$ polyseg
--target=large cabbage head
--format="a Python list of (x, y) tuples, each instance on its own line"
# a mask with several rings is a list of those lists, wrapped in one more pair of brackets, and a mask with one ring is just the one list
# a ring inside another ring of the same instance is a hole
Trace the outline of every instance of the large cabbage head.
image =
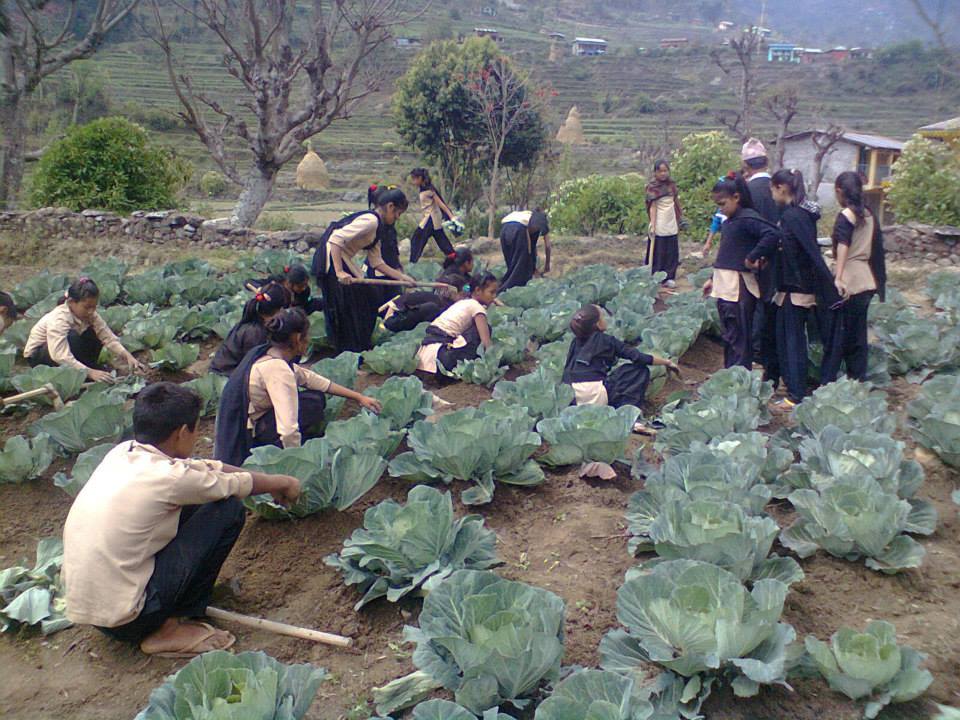
[(936, 376), (924, 383), (917, 398), (908, 405), (909, 428), (918, 442), (934, 452), (946, 463), (954, 467), (960, 467), (960, 375), (944, 375)]
[(611, 631), (600, 641), (601, 668), (634, 677), (643, 672), (643, 663), (653, 662), (685, 677), (703, 673), (730, 678), (737, 696), (756, 695), (761, 684), (786, 683), (787, 648), (796, 636), (791, 626), (779, 622), (788, 590), (786, 583), (772, 579), (758, 580), (749, 592), (736, 576), (712, 564), (689, 560), (675, 560), (657, 564), (650, 572), (634, 574), (618, 591), (617, 618), (625, 628)]
[(793, 416), (802, 431), (809, 435), (815, 435), (831, 424), (846, 432), (868, 429), (878, 432), (891, 433), (896, 427), (896, 418), (887, 409), (886, 395), (881, 391), (875, 391), (870, 384), (844, 378), (819, 388), (795, 408)]
[(619, 408), (594, 405), (576, 405), (563, 408), (557, 417), (546, 418), (537, 424), (537, 430), (550, 447), (549, 452), (537, 459), (541, 462), (553, 466), (559, 466), (585, 462), (600, 462), (609, 464), (623, 456), (634, 425), (641, 412), (630, 404)]

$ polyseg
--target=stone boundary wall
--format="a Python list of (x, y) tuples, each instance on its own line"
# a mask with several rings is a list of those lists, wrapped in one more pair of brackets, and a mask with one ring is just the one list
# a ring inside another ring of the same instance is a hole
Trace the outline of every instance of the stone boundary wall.
[(127, 244), (132, 240), (154, 245), (196, 243), (197, 248), (212, 249), (222, 247), (256, 250), (275, 248), (291, 248), (299, 252), (306, 252), (311, 244), (319, 241), (323, 229), (268, 232), (232, 226), (223, 221), (208, 220), (196, 215), (176, 211), (134, 212), (129, 218), (103, 211), (87, 210), (77, 213), (65, 208), (43, 208), (27, 212), (0, 212), (0, 234), (38, 236), (55, 240), (104, 240)]
[(960, 228), (949, 226), (934, 226), (911, 222), (883, 228), (885, 248), (888, 260), (927, 261), (943, 267), (960, 266)]

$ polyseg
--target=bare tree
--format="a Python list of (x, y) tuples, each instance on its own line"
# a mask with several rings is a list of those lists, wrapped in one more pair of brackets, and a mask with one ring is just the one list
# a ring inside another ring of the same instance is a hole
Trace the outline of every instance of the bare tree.
[(824, 131), (814, 130), (811, 134), (811, 141), (814, 147), (813, 170), (807, 190), (811, 197), (816, 198), (824, 173), (824, 162), (833, 152), (837, 143), (842, 140), (845, 132), (841, 126), (831, 123)]
[(747, 29), (739, 37), (730, 40), (730, 47), (735, 51), (737, 62), (735, 66), (729, 65), (718, 49), (711, 50), (711, 56), (715, 63), (728, 78), (736, 78), (738, 82), (736, 93), (739, 105), (736, 113), (732, 118), (723, 112), (718, 118), (721, 123), (742, 140), (746, 140), (751, 134), (753, 126), (753, 115), (756, 96), (756, 58), (762, 39), (758, 31)]
[(938, 47), (942, 54), (944, 61), (939, 64), (940, 70), (944, 73), (955, 77), (960, 76), (960, 54), (955, 46), (948, 41), (947, 32), (942, 16), (943, 4), (937, 17), (932, 16), (924, 6), (921, 0), (910, 0), (921, 20), (930, 30)]
[(29, 101), (43, 80), (73, 62), (93, 55), (113, 28), (130, 14), (141, 0), (99, 0), (91, 17), (85, 19), (88, 25), (81, 35), (78, 11), (82, 0), (71, 0), (55, 3), (44, 0), (14, 0), (1, 3), (0, 12), (0, 136), (0, 207), (11, 206), (21, 185), (26, 151), (26, 119)]
[(800, 99), (799, 89), (794, 85), (788, 85), (773, 90), (764, 97), (763, 104), (766, 109), (778, 122), (778, 129), (776, 141), (776, 155), (774, 159), (774, 168), (779, 169), (783, 167), (785, 148), (784, 138), (789, 134), (789, 128), (799, 111)]
[[(297, 38), (290, 38), (295, 1), (283, 0), (172, 0), (168, 3), (212, 33), (224, 49), (223, 70), (240, 83), (242, 98), (230, 106), (198, 89), (189, 73), (179, 68), (158, 0), (152, 0), (156, 25), (154, 38), (164, 52), (170, 81), (181, 105), (180, 116), (202, 141), (226, 176), (243, 186), (231, 219), (242, 226), (253, 225), (272, 193), (276, 177), (283, 166), (302, 152), (303, 142), (326, 129), (333, 121), (348, 117), (360, 101), (378, 87), (378, 79), (364, 70), (373, 53), (390, 40), (392, 28), (410, 20), (404, 17), (405, 0), (311, 0), (312, 16)], [(230, 157), (227, 150), (235, 140), (246, 147), (253, 160), (243, 171)]]
[(511, 135), (525, 123), (539, 116), (544, 105), (545, 94), (531, 88), (526, 77), (518, 71), (508, 57), (501, 55), (474, 77), (470, 78), (466, 86), (471, 97), (478, 107), (486, 137), (491, 166), (487, 191), (488, 215), (488, 236), (493, 237), (499, 185), (500, 168), (505, 146)]

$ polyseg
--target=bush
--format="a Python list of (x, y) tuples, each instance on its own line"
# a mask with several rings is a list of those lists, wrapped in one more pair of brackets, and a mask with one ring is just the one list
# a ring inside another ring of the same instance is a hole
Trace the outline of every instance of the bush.
[(641, 234), (646, 232), (648, 221), (645, 205), (645, 180), (640, 174), (630, 174), (622, 176), (606, 176), (594, 175), (567, 181), (550, 197), (549, 212), (552, 226), (557, 232), (592, 235), (598, 232), (617, 234), (627, 233)]
[(270, 232), (281, 231), (287, 231), (295, 229), (297, 225), (291, 212), (283, 212), (281, 213), (264, 213), (259, 219), (256, 225), (257, 229)]
[(647, 114), (654, 113), (660, 110), (660, 104), (652, 98), (646, 93), (640, 92), (634, 99), (632, 103), (632, 109), (639, 114)]
[(203, 174), (200, 180), (199, 186), (202, 193), (208, 197), (216, 197), (225, 193), (229, 185), (227, 178), (222, 174), (216, 171), (208, 171)]
[(945, 144), (934, 142), (915, 135), (906, 145), (900, 157), (893, 166), (888, 197), (890, 205), (900, 222), (915, 221), (932, 224), (960, 225), (960, 157)]
[(176, 207), (176, 193), (185, 185), (190, 173), (189, 165), (169, 151), (153, 144), (143, 128), (123, 118), (112, 117), (97, 120), (85, 125), (72, 128), (63, 139), (53, 144), (42, 156), (32, 183), (30, 201), (35, 206), (65, 206), (77, 212), (90, 207), (124, 213), (139, 209), (148, 210)]
[(671, 175), (678, 187), (681, 204), (686, 218), (690, 221), (692, 232), (699, 235), (698, 229), (705, 233), (716, 208), (711, 196), (711, 190), (719, 178), (740, 165), (733, 143), (722, 131), (691, 133), (683, 139), (679, 148), (673, 155), (671, 166)]

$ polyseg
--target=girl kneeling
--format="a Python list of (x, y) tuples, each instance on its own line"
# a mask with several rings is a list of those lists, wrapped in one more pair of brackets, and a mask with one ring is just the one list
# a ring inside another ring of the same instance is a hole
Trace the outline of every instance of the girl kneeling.
[(296, 363), (309, 346), (309, 319), (300, 308), (282, 310), (267, 323), (269, 342), (250, 351), (232, 375), (222, 393), (217, 420), (215, 453), (217, 460), (240, 466), (255, 446), (273, 445), (285, 448), (298, 447), (305, 441), (322, 435), (319, 429), (324, 419), (325, 393), (352, 399), (373, 412), (379, 412), (381, 407), (378, 401), (336, 384), (324, 377)]
[(417, 354), (418, 370), (433, 373), (441, 372), (438, 365), (451, 372), (459, 362), (477, 358), (480, 345), (489, 348), (492, 343), (491, 333), (486, 314), (487, 307), (495, 300), (498, 289), (498, 280), (493, 274), (486, 273), (472, 285), (470, 297), (456, 302), (439, 316), (427, 329), (425, 338)]
[[(609, 405), (616, 408), (626, 405), (631, 405), (639, 409), (643, 403), (650, 378), (649, 365), (663, 365), (670, 371), (679, 373), (679, 367), (671, 360), (641, 352), (605, 332), (607, 325), (604, 313), (598, 305), (583, 305), (573, 316), (570, 325), (575, 337), (570, 346), (562, 378), (563, 382), (571, 385), (574, 389), (576, 404)], [(619, 358), (624, 358), (632, 362), (611, 370)]]
[(284, 287), (276, 283), (270, 283), (256, 291), (255, 295), (244, 306), (240, 322), (231, 329), (221, 345), (217, 350), (210, 364), (210, 372), (229, 377), (251, 349), (268, 342), (266, 323), (286, 306), (288, 297)]
[(144, 367), (120, 342), (97, 312), (100, 291), (95, 282), (88, 278), (82, 277), (69, 286), (56, 308), (42, 317), (31, 330), (22, 354), (32, 368), (40, 365), (53, 366), (69, 366), (85, 371), (89, 380), (96, 382), (111, 382), (113, 377), (99, 366), (99, 357), (104, 347), (132, 370), (143, 371)]

